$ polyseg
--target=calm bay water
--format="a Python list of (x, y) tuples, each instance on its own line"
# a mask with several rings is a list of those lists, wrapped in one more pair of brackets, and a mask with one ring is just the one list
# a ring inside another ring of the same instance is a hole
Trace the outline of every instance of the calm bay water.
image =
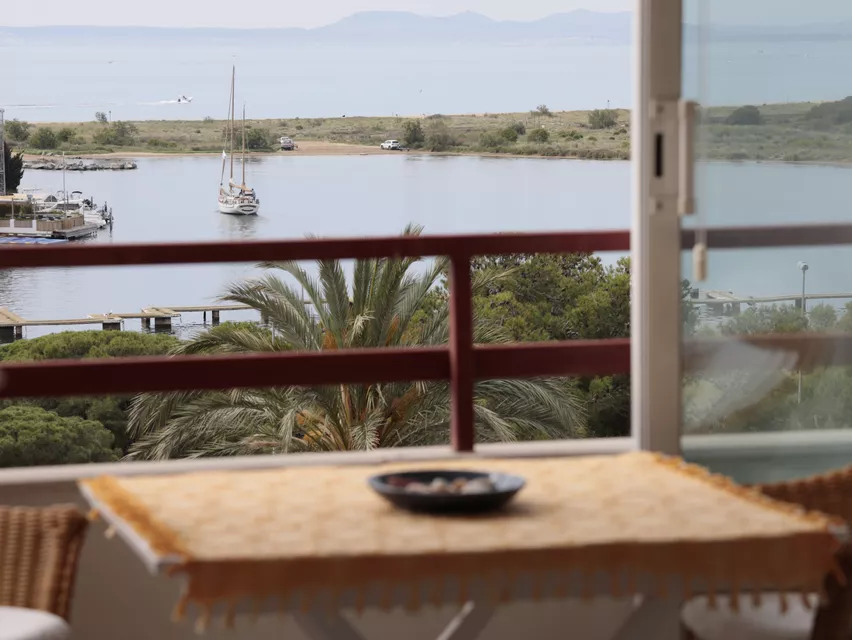
[[(6, 117), (30, 121), (92, 121), (95, 111), (110, 111), (114, 120), (224, 118), (231, 63), (238, 67), (238, 100), (247, 102), (250, 118), (331, 117), (335, 116), (526, 111), (543, 102), (555, 110), (590, 109), (608, 106), (629, 107), (632, 102), (633, 70), (630, 46), (589, 44), (505, 46), (474, 44), (393, 47), (383, 44), (302, 46), (256, 44), (247, 39), (237, 47), (221, 43), (167, 41), (149, 47), (133, 42), (82, 40), (71, 44), (22, 40), (0, 43), (0, 53), (16, 62), (3, 71), (4, 85), (0, 105), (7, 107)], [(685, 96), (696, 97), (705, 105), (721, 105), (842, 99), (850, 92), (841, 82), (852, 59), (850, 42), (711, 43), (703, 49), (688, 42), (684, 51)], [(172, 104), (180, 94), (195, 97), (191, 104)]]
[[(262, 199), (261, 216), (237, 217), (218, 214), (215, 199), (219, 169), (218, 157), (140, 158), (137, 172), (68, 173), (68, 187), (109, 202), (117, 216), (113, 232), (103, 231), (92, 243), (299, 238), (307, 235), (356, 237), (399, 233), (408, 222), (424, 225), (426, 233), (447, 233), (610, 229), (630, 227), (630, 164), (626, 162), (392, 155), (333, 157), (268, 156), (252, 159), (246, 173)], [(146, 306), (211, 304), (229, 282), (255, 273), (251, 265), (28, 269), (0, 272), (0, 303), (26, 318), (73, 318), (95, 313), (135, 311)], [(699, 170), (702, 214), (686, 221), (688, 225), (736, 225), (849, 221), (852, 216), (852, 167), (712, 162)], [(808, 287), (811, 292), (852, 291), (852, 246), (711, 252), (709, 281), (698, 286), (754, 296), (793, 294), (801, 289), (798, 260), (809, 262)], [(25, 188), (61, 189), (61, 173), (28, 171)], [(196, 327), (201, 315), (188, 314), (181, 322)], [(691, 263), (685, 255), (683, 277), (691, 278)], [(54, 329), (29, 328), (31, 337)], [(129, 321), (126, 328), (138, 328), (137, 321)], [(227, 313), (224, 319), (246, 317)], [(610, 263), (619, 256), (603, 256)]]
[[(246, 176), (261, 198), (261, 215), (252, 218), (221, 215), (215, 206), (220, 162), (219, 157), (140, 158), (137, 172), (68, 173), (68, 186), (112, 205), (117, 220), (112, 233), (103, 230), (93, 242), (158, 242), (298, 238), (308, 235), (351, 237), (400, 233), (408, 222), (424, 225), (426, 233), (451, 233), (538, 230), (621, 228), (629, 225), (629, 164), (621, 163), (458, 157), (396, 156), (307, 157), (269, 156), (252, 159)], [(184, 306), (211, 303), (229, 281), (252, 274), (252, 265), (136, 267), (16, 270), (0, 274), (0, 303), (26, 318), (73, 318), (95, 313), (135, 311), (145, 306)], [(28, 171), (24, 188), (38, 187), (49, 190), (61, 188), (61, 173)], [(38, 335), (46, 330), (30, 328), (27, 335)], [(227, 314), (226, 318), (238, 319), (240, 314)], [(201, 319), (186, 316), (186, 323)]]

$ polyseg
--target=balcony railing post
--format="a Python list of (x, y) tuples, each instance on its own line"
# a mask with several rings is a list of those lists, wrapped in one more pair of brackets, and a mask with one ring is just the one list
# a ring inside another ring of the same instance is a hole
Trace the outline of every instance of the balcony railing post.
[(454, 451), (467, 452), (474, 450), (474, 365), (473, 342), (473, 322), (470, 255), (452, 255), (450, 273), (450, 333), (449, 338), (451, 405), (451, 440)]

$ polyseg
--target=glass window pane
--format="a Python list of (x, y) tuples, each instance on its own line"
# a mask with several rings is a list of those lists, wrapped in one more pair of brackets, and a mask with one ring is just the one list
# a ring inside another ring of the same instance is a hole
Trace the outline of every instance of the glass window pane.
[(744, 4), (730, 0), (684, 0), (684, 98), (698, 101), (702, 108), (699, 125), (697, 182), (698, 214), (684, 220), (687, 227), (798, 224), (850, 221), (847, 203), (852, 195), (852, 173), (848, 163), (852, 158), (852, 100), (842, 72), (852, 61), (852, 39), (845, 30), (846, 21), (852, 19), (852, 5), (826, 0), (809, 3), (785, 2)]
[(748, 342), (750, 338), (782, 334), (792, 337), (818, 334), (845, 335), (852, 333), (852, 287), (842, 266), (852, 261), (852, 247), (793, 247), (777, 249), (710, 250), (708, 279), (701, 283), (691, 282), (691, 253), (684, 253), (684, 341), (688, 353), (690, 340), (714, 338), (721, 341), (713, 357), (696, 366), (687, 358), (683, 381), (683, 454), (742, 481), (757, 482), (807, 475), (846, 464), (852, 459), (852, 367), (842, 365), (843, 350), (835, 350), (821, 367), (799, 372), (795, 353), (781, 347), (766, 348)]

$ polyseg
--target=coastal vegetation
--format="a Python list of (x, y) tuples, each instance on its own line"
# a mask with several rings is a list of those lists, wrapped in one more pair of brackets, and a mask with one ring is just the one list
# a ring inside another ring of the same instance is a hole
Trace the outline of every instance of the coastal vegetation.
[[(82, 459), (78, 456), (64, 460), (54, 460), (48, 448), (43, 457), (33, 454), (29, 455), (34, 464), (55, 464), (77, 462), (100, 461), (105, 456), (116, 459), (127, 453), (130, 443), (127, 436), (127, 414), (131, 398), (124, 396), (101, 396), (103, 397), (40, 398), (0, 401), (0, 414), (5, 414), (7, 410), (27, 408), (26, 412), (13, 412), (6, 415), (14, 416), (16, 433), (23, 434), (21, 423), (27, 423), (27, 437), (37, 439), (37, 424), (55, 416), (61, 420), (49, 419), (45, 429), (51, 433), (44, 438), (65, 440), (73, 433), (88, 444), (81, 449), (90, 452), (91, 459)], [(171, 335), (104, 331), (69, 331), (16, 342), (0, 348), (0, 362), (32, 361), (66, 359), (113, 358), (146, 355), (165, 355), (177, 346), (178, 340)], [(0, 466), (17, 466), (12, 464), (6, 465), (1, 461), (20, 459), (19, 448), (24, 446), (23, 435), (13, 442), (8, 432), (5, 437), (0, 434)], [(96, 437), (91, 435), (98, 430), (102, 433)], [(8, 453), (10, 446), (16, 453)]]
[(75, 417), (64, 417), (36, 406), (19, 405), (0, 410), (0, 467), (12, 467), (118, 461), (122, 452), (113, 447), (113, 435), (98, 422)]
[[(447, 383), (404, 382), (326, 387), (230, 390), (114, 397), (8, 400), (0, 402), (0, 466), (100, 461), (361, 449), (448, 443), (449, 401)], [(427, 346), (447, 343), (448, 294), (445, 261), (357, 260), (348, 277), (339, 261), (320, 262), (310, 273), (291, 263), (264, 264), (261, 277), (231, 283), (222, 299), (247, 304), (268, 322), (223, 323), (182, 342), (170, 335), (127, 332), (73, 331), (20, 341), (0, 348), (0, 361), (10, 361), (176, 354), (211, 354)], [(626, 257), (610, 265), (588, 254), (483, 256), (472, 261), (475, 337), (479, 343), (617, 338), (630, 336), (630, 261)], [(628, 436), (630, 432), (630, 380), (628, 375), (480, 382), (476, 388), (476, 424), (479, 441)], [(835, 428), (848, 428), (852, 407), (852, 369), (832, 366), (802, 375), (802, 402), (798, 400), (796, 371), (776, 371), (769, 387), (741, 404), (720, 412), (730, 399), (749, 387), (753, 373), (733, 370), (689, 374), (684, 380), (684, 428), (687, 433), (727, 433)], [(852, 332), (852, 303), (839, 310), (829, 305), (816, 305), (805, 314), (795, 305), (754, 306), (720, 320), (703, 321), (691, 299), (691, 285), (682, 283), (683, 332), (687, 336), (744, 336), (773, 333)], [(314, 303), (304, 306), (302, 290)]]
[[(409, 149), (440, 153), (478, 153), (606, 159), (629, 159), (629, 112), (625, 110), (604, 110), (611, 118), (595, 137), (588, 134), (596, 127), (590, 121), (593, 111), (556, 112), (540, 104), (536, 109), (521, 113), (450, 115), (435, 114), (417, 117), (383, 117), (295, 118), (247, 121), (246, 147), (255, 152), (270, 152), (276, 150), (279, 136), (290, 136), (297, 142), (312, 141), (378, 147), (385, 139), (399, 139)], [(109, 153), (221, 153), (225, 140), (226, 122), (207, 117), (199, 121), (146, 121), (130, 122), (93, 120), (89, 122), (34, 124), (12, 119), (7, 124), (7, 137), (16, 148), (31, 154), (51, 153), (86, 154)], [(241, 146), (241, 132), (236, 133), (236, 147)]]
[[(436, 114), (418, 117), (378, 117), (296, 118), (247, 121), (246, 147), (255, 152), (273, 152), (279, 137), (287, 135), (297, 141), (311, 141), (376, 147), (386, 139), (400, 139), (407, 148), (423, 152), (495, 154), (603, 159), (628, 159), (630, 155), (630, 114), (627, 110), (606, 109), (560, 112), (542, 106), (524, 113), (449, 115)], [(758, 105), (707, 108), (701, 114), (699, 154), (704, 159), (807, 162), (852, 162), (852, 97), (835, 102)], [(14, 119), (7, 122), (7, 138), (18, 149), (29, 153), (60, 152), (83, 154), (120, 152), (191, 153), (220, 153), (224, 143), (225, 122), (207, 117), (201, 121), (167, 121), (58, 123), (35, 125)], [(241, 133), (237, 132), (237, 146), (241, 145)]]
[[(445, 444), (449, 442), (450, 402), (449, 382), (407, 382), (307, 387), (145, 394), (133, 400), (128, 427), (131, 440), (130, 459), (145, 459), (318, 451), (367, 450), (382, 447)], [(448, 264), (444, 258), (423, 266), (418, 259), (356, 259), (350, 283), (339, 260), (318, 261), (314, 277), (296, 263), (261, 264), (266, 273), (258, 278), (231, 284), (222, 300), (249, 305), (268, 319), (266, 326), (242, 325), (215, 328), (181, 344), (174, 352), (184, 354), (337, 350), (347, 348), (416, 347), (447, 344), (449, 311), (440, 283)], [(574, 381), (558, 378), (539, 378), (530, 380), (489, 380), (476, 383), (474, 419), (480, 442), (581, 437), (588, 436), (582, 391)], [(478, 315), (473, 334), (477, 343), (511, 342), (512, 335), (498, 324)], [(479, 297), (496, 287), (510, 272), (500, 267), (475, 270), (471, 287)], [(420, 228), (409, 226), (404, 234), (420, 234)], [(304, 305), (302, 289), (312, 304)]]

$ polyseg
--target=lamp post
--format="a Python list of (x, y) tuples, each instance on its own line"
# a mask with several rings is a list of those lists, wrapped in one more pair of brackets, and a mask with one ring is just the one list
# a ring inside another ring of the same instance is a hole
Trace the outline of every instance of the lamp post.
[[(801, 309), (803, 318), (806, 318), (806, 274), (809, 268), (807, 263), (800, 261), (797, 266), (802, 273), (802, 284)], [(801, 369), (798, 372), (798, 391), (797, 396), (798, 404), (801, 404), (802, 400), (802, 374)]]

